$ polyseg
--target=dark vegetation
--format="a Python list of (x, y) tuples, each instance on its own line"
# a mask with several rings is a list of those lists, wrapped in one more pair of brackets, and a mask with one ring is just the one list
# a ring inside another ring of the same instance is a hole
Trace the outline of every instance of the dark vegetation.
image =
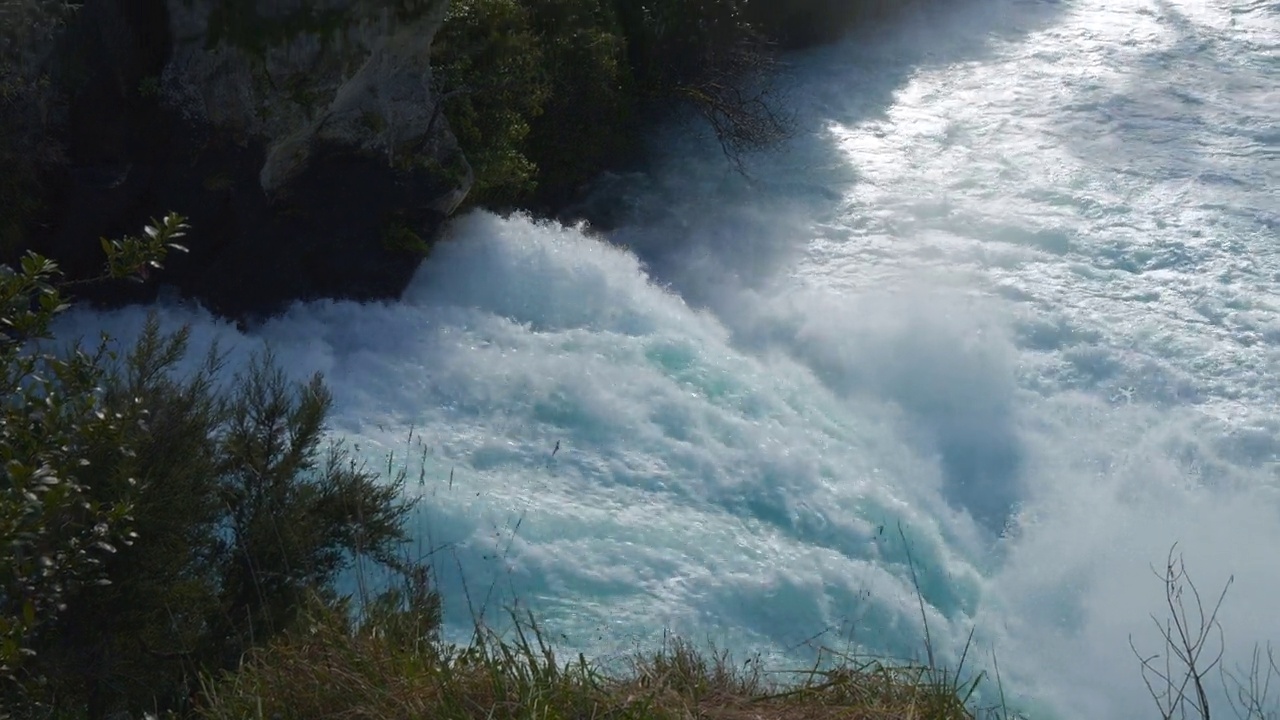
[(7, 257), (22, 243), (27, 226), (35, 219), (41, 207), (40, 166), (58, 160), (59, 149), (48, 133), (49, 120), (55, 111), (56, 93), (50, 88), (51, 80), (43, 69), (56, 44), (59, 33), (73, 10), (60, 0), (0, 0), (0, 257)]
[[(65, 307), (56, 264), (29, 254), (17, 270), (0, 265), (0, 546), (0, 707), (16, 718), (103, 717), (116, 712), (187, 711), (208, 674), (236, 668), (247, 650), (268, 642), (294, 626), (309, 603), (337, 606), (337, 576), (354, 562), (381, 564), (401, 580), (374, 602), (380, 607), (411, 609), (433, 628), (437, 601), (427, 588), (425, 569), (401, 555), (409, 504), (401, 499), (401, 478), (381, 478), (363, 468), (324, 435), (330, 397), (318, 377), (301, 384), (287, 380), (267, 354), (233, 377), (224, 378), (216, 350), (189, 372), (176, 372), (187, 356), (187, 332), (165, 334), (152, 322), (132, 347), (122, 352), (107, 340), (60, 350), (50, 346), (49, 323)], [(172, 215), (139, 237), (103, 243), (110, 262), (104, 279), (117, 280), (156, 268), (186, 227)]]
[(446, 113), (478, 175), (471, 202), (494, 207), (529, 207), (549, 212), (562, 206), (602, 169), (636, 160), (644, 131), (653, 120), (683, 106), (705, 116), (731, 159), (782, 140), (789, 130), (787, 114), (768, 81), (779, 34), (769, 32), (767, 3), (744, 0), (662, 0), (640, 3), (623, 0), (462, 0), (455, 2), (433, 49), (439, 89), (446, 102)]

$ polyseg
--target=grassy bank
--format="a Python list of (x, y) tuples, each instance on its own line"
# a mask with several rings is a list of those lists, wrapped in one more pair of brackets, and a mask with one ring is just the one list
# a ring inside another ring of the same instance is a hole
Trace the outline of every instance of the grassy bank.
[(994, 710), (978, 711), (967, 702), (978, 681), (963, 682), (956, 674), (924, 666), (893, 664), (827, 654), (813, 668), (770, 673), (754, 662), (737, 663), (725, 654), (701, 652), (688, 643), (673, 639), (652, 653), (637, 655), (613, 669), (580, 657), (562, 662), (528, 617), (503, 636), (481, 628), (467, 647), (449, 646), (405, 629), (422, 626), (387, 614), (356, 624), (323, 609), (296, 631), (256, 653), (240, 669), (206, 685), (200, 716), (212, 720), (335, 718), (390, 720), (427, 718), (505, 720), (585, 720), (594, 718), (753, 720), (826, 718), (947, 720), (1001, 715)]

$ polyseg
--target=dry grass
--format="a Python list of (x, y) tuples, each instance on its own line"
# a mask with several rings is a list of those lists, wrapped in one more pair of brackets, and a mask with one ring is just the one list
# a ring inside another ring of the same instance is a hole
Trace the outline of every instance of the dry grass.
[(782, 674), (790, 679), (775, 682), (754, 663), (736, 664), (725, 654), (701, 652), (679, 639), (667, 642), (658, 652), (633, 657), (623, 670), (608, 671), (582, 657), (561, 664), (531, 619), (522, 619), (505, 638), (482, 628), (468, 647), (461, 648), (399, 631), (387, 632), (382, 624), (351, 625), (337, 613), (319, 610), (305, 627), (249, 658), (241, 670), (206, 685), (201, 715), (209, 720), (421, 720), (827, 720), (967, 720), (976, 716), (966, 704), (977, 680), (961, 684), (953, 674), (919, 666), (899, 666), (828, 655), (824, 667)]
[(345, 607), (314, 601), (301, 627), (247, 658), (238, 671), (205, 683), (199, 715), (208, 720), (836, 720), (973, 720), (978, 717), (1010, 720), (1005, 707), (976, 709), (972, 701), (985, 673), (964, 679), (968, 645), (955, 671), (938, 668), (912, 558), (907, 552), (925, 627), (926, 663), (885, 662), (818, 647), (812, 667), (766, 671), (757, 657), (740, 664), (723, 651), (702, 651), (682, 639), (668, 638), (656, 652), (634, 654), (627, 662), (606, 667), (580, 656), (569, 662), (560, 661), (531, 614), (511, 613), (511, 629), (500, 635), (478, 619), (471, 643), (463, 648), (438, 639), (439, 603), (422, 579), (405, 594), (392, 594), (366, 607), (361, 620), (355, 622)]

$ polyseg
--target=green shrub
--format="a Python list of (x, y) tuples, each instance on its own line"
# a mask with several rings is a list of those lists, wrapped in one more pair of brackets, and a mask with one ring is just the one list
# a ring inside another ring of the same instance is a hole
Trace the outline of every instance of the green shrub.
[(445, 113), (477, 177), (468, 202), (495, 208), (561, 206), (600, 171), (638, 156), (645, 121), (683, 103), (702, 113), (731, 156), (777, 142), (786, 136), (787, 126), (767, 86), (758, 83), (770, 66), (771, 49), (744, 13), (747, 0), (656, 0), (642, 4), (626, 0), (462, 0), (454, 3), (433, 47), (435, 80)]
[(629, 40), (629, 58), (640, 94), (652, 103), (682, 101), (703, 116), (728, 158), (741, 167), (741, 157), (745, 152), (767, 148), (785, 139), (790, 133), (791, 122), (768, 77), (773, 67), (774, 45), (767, 28), (750, 22), (748, 0), (667, 0), (641, 5), (615, 0)]
[(529, 4), (543, 54), (543, 66), (554, 90), (546, 97), (541, 114), (532, 119), (526, 154), (537, 168), (537, 200), (553, 206), (565, 202), (582, 184), (592, 179), (600, 170), (632, 152), (639, 133), (638, 110), (631, 71), (627, 64), (626, 41), (611, 5), (595, 0), (546, 0)]
[(0, 298), (5, 316), (0, 319), (0, 416), (0, 582), (0, 676), (10, 681), (20, 678), (33, 652), (32, 638), (60, 614), (68, 597), (82, 586), (103, 582), (102, 561), (127, 539), (129, 496), (126, 492), (106, 503), (95, 500), (82, 480), (85, 445), (107, 448), (121, 439), (131, 418), (122, 412), (106, 410), (101, 397), (103, 347), (92, 353), (80, 351), (61, 357), (23, 351), (22, 340), (43, 334), (52, 315), (62, 307), (61, 298), (49, 283), (57, 268), (50, 262), (28, 256), (19, 272), (0, 265)]
[[(105, 342), (91, 352), (80, 349), (62, 355), (44, 351), (38, 343), (48, 339), (51, 321), (67, 307), (57, 283), (61, 273), (54, 262), (29, 253), (16, 269), (0, 264), (0, 426), (0, 697), (13, 697), (37, 684), (40, 676), (30, 671), (39, 637), (64, 614), (69, 598), (84, 588), (107, 583), (104, 561), (129, 542), (134, 483), (126, 468), (132, 450), (127, 439), (141, 418), (139, 405), (131, 397), (109, 403), (104, 387), (109, 375)], [(146, 237), (102, 242), (108, 261), (106, 278), (124, 278), (150, 266), (158, 266), (186, 229), (180, 217), (173, 215), (149, 228)], [(105, 497), (89, 486), (86, 479), (94, 462), (104, 463), (118, 491)]]
[(188, 333), (162, 334), (153, 319), (127, 356), (99, 376), (101, 404), (110, 413), (120, 406), (131, 410), (113, 444), (128, 451), (118, 457), (96, 442), (83, 449), (85, 496), (103, 505), (128, 496), (134, 541), (102, 562), (101, 572), (111, 585), (79, 588), (65, 596), (65, 608), (38, 634), (33, 664), (61, 708), (99, 718), (107, 712), (182, 708), (198, 685), (198, 674), (236, 667), (245, 651), (290, 628), (309, 596), (337, 601), (337, 575), (363, 557), (394, 569), (411, 569), (398, 557), (408, 505), (400, 501), (401, 482), (383, 482), (352, 460), (340, 445), (325, 445), (324, 421), (332, 400), (318, 377), (295, 385), (264, 355), (232, 380), (230, 391), (218, 390), (216, 354), (185, 379), (175, 379), (175, 366), (186, 354)]
[(59, 35), (75, 6), (62, 0), (0, 0), (0, 256), (12, 256), (25, 242), (25, 228), (42, 208), (41, 202), (40, 165), (58, 154), (58, 148), (49, 136), (48, 130), (60, 100), (49, 78), (49, 60)]
[(469, 196), (474, 202), (499, 205), (519, 201), (535, 189), (535, 167), (526, 155), (524, 145), (531, 119), (539, 114), (550, 87), (543, 68), (541, 48), (531, 24), (528, 10), (517, 0), (455, 0), (444, 25), (436, 37), (432, 47), (434, 80), (451, 126), (476, 176)]
[(907, 5), (908, 0), (750, 0), (745, 7), (745, 14), (750, 22), (787, 47), (800, 47), (837, 40), (844, 31), (862, 21), (881, 17)]
[(742, 15), (739, 0), (658, 0), (646, 3), (635, 3), (624, 0), (614, 0), (614, 5), (628, 42), (628, 58), (639, 92), (652, 95), (665, 95), (673, 88), (692, 83), (715, 66), (725, 53), (752, 39), (755, 32)]
[[(423, 567), (399, 557), (410, 505), (401, 500), (402, 477), (382, 480), (352, 459), (341, 445), (326, 442), (325, 421), (332, 400), (318, 376), (303, 384), (289, 381), (268, 353), (223, 385), (217, 351), (185, 377), (177, 371), (187, 354), (189, 332), (162, 333), (153, 318), (127, 353), (115, 354), (105, 339), (92, 351), (48, 352), (34, 340), (47, 339), (51, 319), (64, 308), (53, 263), (30, 255), (19, 271), (0, 265), (0, 387), (6, 399), (0, 408), (0, 648), (5, 682), (0, 687), (0, 708), (18, 708), (17, 718), (55, 714), (99, 718), (118, 711), (137, 712), (187, 708), (204, 674), (237, 667), (245, 652), (292, 628), (301, 610), (314, 600), (343, 607), (336, 585), (340, 573), (362, 559), (391, 569), (409, 582), (418, 608), (433, 600)], [(141, 237), (105, 243), (110, 278), (156, 266), (184, 226), (173, 216)]]

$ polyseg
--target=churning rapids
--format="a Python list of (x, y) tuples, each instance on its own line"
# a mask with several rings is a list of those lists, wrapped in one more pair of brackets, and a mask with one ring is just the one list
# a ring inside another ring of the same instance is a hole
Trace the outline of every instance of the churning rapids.
[[(732, 172), (713, 140), (682, 126), (661, 134), (650, 172), (609, 178), (598, 194), (624, 221), (606, 242), (581, 228), (477, 212), (458, 220), (398, 304), (307, 303), (244, 335), (190, 306), (155, 307), (167, 325), (194, 324), (196, 352), (216, 338), (238, 364), (265, 342), (299, 378), (320, 370), (336, 395), (335, 434), (347, 437), (376, 467), (409, 458), (411, 493), (423, 495), (422, 546), (436, 548), (452, 627), (470, 623), (459, 568), (473, 602), (531, 604), (561, 649), (605, 657), (658, 643), (664, 630), (789, 666), (812, 635), (892, 656), (920, 656), (924, 633), (902, 536), (908, 540), (935, 645), (953, 663), (973, 627), (977, 668), (997, 657), (1007, 693), (1037, 717), (1134, 718), (1153, 713), (1131, 646), (1162, 650), (1148, 613), (1163, 612), (1163, 587), (1151, 572), (1176, 540), (1198, 585), (1212, 596), (1234, 574), (1222, 614), (1228, 666), (1246, 661), (1256, 641), (1280, 640), (1280, 56), (1280, 4), (1270, 0), (961, 0), (918, 11), (890, 28), (786, 59), (781, 82), (798, 120), (795, 140), (747, 161), (748, 177)], [(62, 322), (61, 334), (136, 334), (144, 309), (74, 313)]]

